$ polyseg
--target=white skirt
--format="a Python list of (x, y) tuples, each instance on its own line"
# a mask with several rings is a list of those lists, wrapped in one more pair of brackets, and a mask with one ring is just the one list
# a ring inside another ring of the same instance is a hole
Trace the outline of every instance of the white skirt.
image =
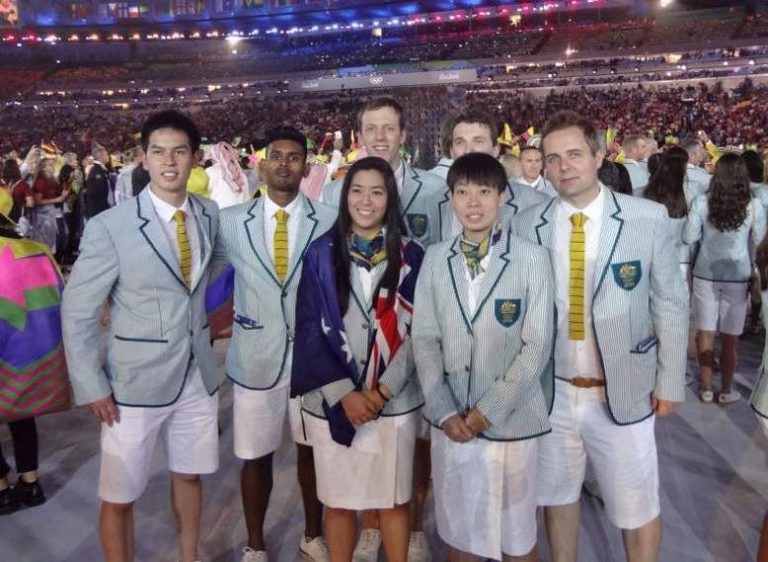
[(406, 503), (410, 500), (412, 489), (412, 473), (415, 439), (421, 410), (400, 416), (383, 417), (358, 427), (352, 445), (348, 447), (339, 444), (332, 440), (327, 420), (310, 415), (304, 415), (309, 439), (313, 446), (318, 498), (325, 505), (333, 508), (355, 510), (378, 509), (389, 509)]
[(476, 438), (467, 443), (454, 443), (440, 430), (433, 428), (431, 456), (436, 519), (439, 537), (451, 547), (485, 558), (501, 561), (502, 555), (521, 556), (530, 552), (537, 542), (536, 502), (537, 438), (518, 441), (492, 441)]

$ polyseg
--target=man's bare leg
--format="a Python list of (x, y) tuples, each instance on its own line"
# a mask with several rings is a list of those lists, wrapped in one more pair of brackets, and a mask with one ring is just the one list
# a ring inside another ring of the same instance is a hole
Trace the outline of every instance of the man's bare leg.
[(657, 562), (659, 557), (661, 534), (661, 521), (660, 516), (656, 518), (639, 528), (635, 529), (622, 529), (626, 555), (628, 562)]
[(241, 471), (241, 491), (243, 507), (248, 538), (248, 546), (254, 550), (266, 550), (264, 539), (264, 522), (273, 484), (272, 466), (273, 454), (271, 453), (261, 458), (244, 461)]
[(198, 551), (200, 524), (202, 505), (202, 482), (199, 475), (188, 475), (171, 472), (171, 503), (178, 528), (179, 536), (179, 562), (193, 562), (198, 559)]
[(133, 562), (133, 503), (120, 504), (102, 501), (99, 520), (99, 528), (100, 538), (106, 562)]
[(556, 506), (549, 506), (544, 508), (545, 520), (549, 544), (553, 562), (576, 562), (578, 550), (578, 540), (580, 520), (580, 505), (578, 501), (571, 504)]
[(305, 517), (305, 528), (304, 533), (306, 538), (310, 540), (322, 535), (322, 528), (323, 506), (317, 497), (316, 478), (313, 453), (313, 450), (311, 446), (297, 444), (297, 470), (299, 483), (302, 495)]

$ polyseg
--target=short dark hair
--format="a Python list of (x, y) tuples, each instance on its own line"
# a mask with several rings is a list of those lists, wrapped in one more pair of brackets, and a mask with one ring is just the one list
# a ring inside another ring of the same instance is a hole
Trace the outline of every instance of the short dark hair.
[(369, 111), (373, 111), (387, 107), (391, 108), (397, 113), (399, 126), (401, 130), (405, 130), (405, 124), (403, 112), (403, 108), (394, 98), (387, 96), (382, 96), (371, 99), (364, 103), (358, 112), (357, 117), (357, 130), (362, 132), (362, 120), (363, 114)]
[(757, 152), (753, 150), (746, 150), (741, 155), (747, 168), (751, 182), (759, 183), (763, 183), (764, 165), (763, 160)]
[(268, 153), (271, 144), (280, 140), (289, 140), (299, 144), (306, 160), (307, 152), (307, 137), (300, 131), (294, 127), (286, 126), (278, 126), (267, 131), (265, 137), (265, 146)]
[(447, 175), (447, 183), (452, 194), (456, 184), (462, 181), (478, 185), (494, 187), (502, 194), (506, 189), (508, 181), (504, 167), (497, 159), (490, 155), (483, 153), (468, 153), (455, 160)]
[(143, 150), (147, 153), (150, 135), (159, 129), (168, 128), (183, 132), (187, 135), (193, 153), (198, 150), (201, 142), (201, 136), (198, 127), (191, 118), (183, 113), (175, 110), (165, 110), (150, 115), (144, 123), (141, 130), (141, 145)]
[(543, 157), (543, 153), (541, 149), (539, 147), (532, 145), (525, 145), (520, 148), (520, 156), (522, 156), (523, 152), (530, 151), (535, 151), (539, 153), (539, 155)]
[(492, 115), (484, 111), (476, 109), (469, 109), (458, 114), (452, 119), (449, 133), (451, 140), (455, 128), (458, 124), (463, 123), (484, 125), (489, 128), (492, 143), (495, 147), (498, 143), (499, 129), (498, 123)]
[(545, 140), (547, 136), (554, 132), (573, 127), (580, 129), (584, 136), (587, 144), (594, 155), (600, 150), (600, 145), (597, 134), (597, 130), (591, 121), (571, 111), (561, 111), (556, 113), (548, 119), (541, 132), (541, 145), (543, 150)]

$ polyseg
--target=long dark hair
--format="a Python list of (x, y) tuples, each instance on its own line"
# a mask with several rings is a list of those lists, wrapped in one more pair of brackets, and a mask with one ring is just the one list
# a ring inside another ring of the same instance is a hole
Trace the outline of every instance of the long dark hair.
[(768, 234), (766, 234), (762, 241), (757, 247), (756, 252), (755, 263), (758, 271), (761, 291), (768, 288)]
[(336, 282), (338, 299), (342, 316), (347, 313), (351, 289), (350, 280), (350, 264), (351, 260), (347, 241), (352, 231), (352, 221), (348, 205), (348, 194), (355, 175), (361, 171), (377, 171), (382, 175), (387, 194), (387, 209), (384, 217), (385, 237), (385, 246), (387, 257), (387, 267), (381, 280), (375, 291), (374, 295), (383, 287), (388, 290), (389, 305), (393, 302), (398, 288), (402, 258), (400, 252), (401, 236), (405, 235), (406, 231), (402, 216), (401, 208), (396, 179), (389, 163), (378, 157), (366, 157), (355, 162), (344, 177), (341, 193), (338, 217), (332, 228), (334, 243), (334, 262), (336, 274)]
[(734, 153), (726, 153), (719, 158), (711, 181), (708, 197), (708, 220), (716, 228), (721, 231), (730, 231), (735, 230), (745, 221), (747, 214), (747, 207), (751, 200), (750, 181), (748, 170), (742, 158)]
[(649, 182), (644, 192), (644, 197), (661, 204), (667, 208), (670, 218), (682, 218), (688, 215), (688, 207), (684, 189), (688, 156), (682, 148), (674, 147), (666, 152), (661, 159), (657, 170), (650, 178)]

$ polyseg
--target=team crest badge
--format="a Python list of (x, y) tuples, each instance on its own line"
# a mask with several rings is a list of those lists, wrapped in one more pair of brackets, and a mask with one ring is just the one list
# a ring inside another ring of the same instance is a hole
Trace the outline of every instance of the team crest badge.
[(496, 299), (495, 304), (495, 315), (497, 320), (503, 327), (508, 328), (512, 326), (518, 319), (520, 315), (520, 299)]
[(406, 217), (409, 230), (413, 237), (418, 238), (423, 237), (427, 232), (429, 224), (428, 217), (424, 214), (408, 214)]
[(640, 261), (629, 261), (631, 262), (626, 262), (614, 264), (612, 266), (615, 282), (623, 289), (628, 291), (634, 289), (640, 281), (642, 276), (642, 269)]

